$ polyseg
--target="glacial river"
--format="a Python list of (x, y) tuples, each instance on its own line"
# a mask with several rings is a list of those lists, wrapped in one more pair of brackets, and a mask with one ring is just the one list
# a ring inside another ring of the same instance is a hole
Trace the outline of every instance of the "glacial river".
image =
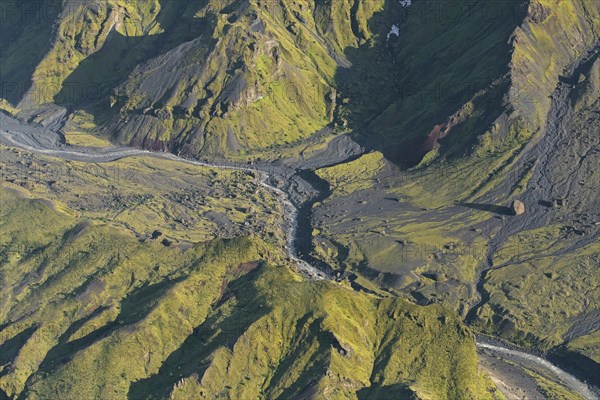
[[(77, 161), (99, 163), (114, 161), (122, 158), (138, 156), (156, 157), (198, 166), (251, 172), (260, 175), (256, 183), (274, 194), (281, 204), (288, 223), (286, 242), (290, 259), (296, 263), (298, 270), (313, 280), (333, 279), (329, 275), (302, 259), (298, 253), (294, 244), (298, 225), (299, 210), (291, 201), (288, 193), (268, 183), (271, 172), (258, 167), (225, 163), (216, 163), (204, 162), (186, 159), (169, 153), (160, 153), (143, 150), (119, 147), (114, 147), (98, 149), (86, 148), (69, 148), (48, 137), (54, 132), (44, 131), (44, 137), (40, 137), (40, 133), (32, 126), (25, 130), (18, 130), (19, 123), (4, 115), (0, 115), (0, 143), (10, 146), (18, 147), (39, 154)], [(477, 348), (487, 350), (496, 356), (530, 369), (542, 372), (547, 376), (552, 376), (554, 380), (570, 388), (590, 400), (600, 400), (587, 384), (542, 358), (525, 352), (502, 346), (496, 343), (492, 344), (482, 339), (477, 339)]]

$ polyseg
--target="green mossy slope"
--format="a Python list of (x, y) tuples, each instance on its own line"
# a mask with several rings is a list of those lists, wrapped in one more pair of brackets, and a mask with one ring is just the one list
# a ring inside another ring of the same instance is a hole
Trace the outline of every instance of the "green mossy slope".
[(478, 373), (473, 337), (457, 319), (439, 307), (418, 307), (397, 299), (380, 299), (332, 282), (307, 282), (284, 266), (278, 252), (256, 237), (210, 241), (184, 249), (140, 242), (128, 232), (107, 224), (92, 224), (51, 208), (53, 204), (3, 189), (1, 223), (2, 290), (0, 342), (2, 370), (0, 386), (5, 395), (31, 399), (158, 398), (314, 398), (378, 398), (375, 393), (412, 393), (422, 399), (491, 399), (486, 382)]
[[(86, 110), (94, 115), (98, 124), (109, 131), (114, 141), (152, 148), (180, 150), (193, 154), (235, 154), (291, 143), (307, 137), (329, 124), (333, 118), (336, 96), (332, 88), (335, 71), (339, 64), (347, 64), (342, 50), (359, 42), (357, 36), (366, 34), (366, 22), (382, 2), (360, 1), (354, 5), (344, 2), (311, 4), (302, 2), (212, 1), (203, 2), (95, 0), (87, 3), (49, 1), (41, 5), (40, 13), (45, 12), (39, 27), (48, 31), (35, 37), (50, 37), (49, 48), (39, 53), (41, 59), (24, 58), (34, 46), (26, 30), (15, 30), (1, 55), (3, 77), (24, 89), (11, 94), (9, 100), (25, 108), (51, 102)], [(14, 3), (14, 13), (26, 12), (26, 5)], [(48, 9), (57, 11), (58, 15), (48, 15)]]

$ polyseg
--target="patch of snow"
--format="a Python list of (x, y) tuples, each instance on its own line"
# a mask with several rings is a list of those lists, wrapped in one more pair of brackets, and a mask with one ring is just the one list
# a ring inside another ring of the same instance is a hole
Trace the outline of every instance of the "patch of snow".
[(390, 31), (387, 35), (387, 36), (388, 41), (391, 35), (395, 35), (398, 37), (400, 32), (399, 30), (399, 26), (395, 24), (393, 25), (392, 26)]

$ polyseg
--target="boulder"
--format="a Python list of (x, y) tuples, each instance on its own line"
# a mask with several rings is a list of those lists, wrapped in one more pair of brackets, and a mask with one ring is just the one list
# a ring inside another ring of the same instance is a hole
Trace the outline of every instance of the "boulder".
[(525, 207), (524, 203), (518, 200), (514, 200), (512, 203), (511, 208), (515, 216), (516, 215), (520, 215), (525, 213)]

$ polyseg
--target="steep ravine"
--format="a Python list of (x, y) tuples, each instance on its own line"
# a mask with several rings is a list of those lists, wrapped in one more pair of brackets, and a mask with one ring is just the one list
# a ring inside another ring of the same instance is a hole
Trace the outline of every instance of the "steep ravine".
[(324, 262), (312, 256), (314, 246), (312, 241), (313, 237), (313, 228), (312, 223), (313, 205), (324, 200), (331, 195), (331, 191), (329, 183), (320, 177), (311, 170), (306, 169), (298, 171), (298, 177), (309, 183), (311, 187), (315, 189), (316, 195), (314, 195), (299, 206), (298, 211), (296, 236), (293, 239), (298, 256), (306, 261), (322, 270), (331, 272), (331, 266)]

